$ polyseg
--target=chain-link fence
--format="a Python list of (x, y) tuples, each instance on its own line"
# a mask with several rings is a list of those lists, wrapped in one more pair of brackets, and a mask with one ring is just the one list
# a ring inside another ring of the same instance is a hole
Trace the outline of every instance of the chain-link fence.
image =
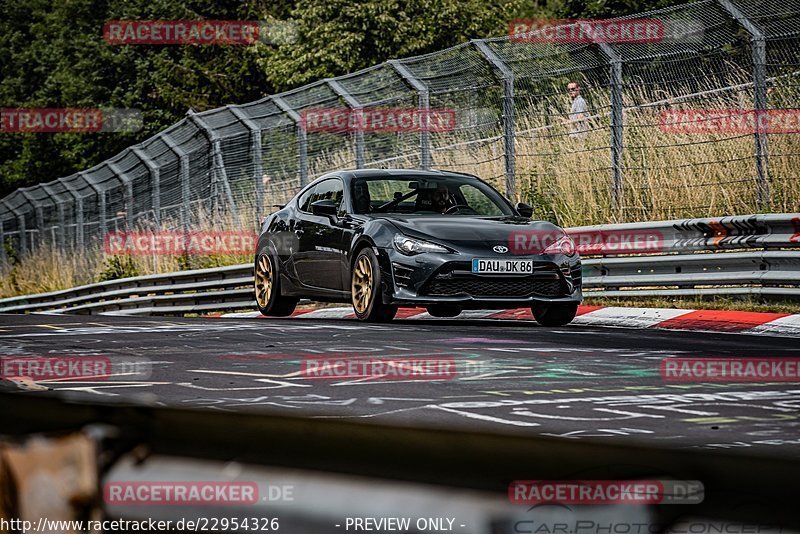
[[(474, 173), (493, 183), (510, 197), (534, 204), (538, 215), (568, 225), (798, 210), (800, 205), (800, 126), (776, 131), (677, 131), (665, 128), (664, 113), (685, 110), (773, 110), (799, 107), (800, 45), (800, 0), (702, 0), (629, 18), (659, 20), (664, 33), (656, 42), (537, 42), (507, 37), (473, 41), (441, 52), (385, 63), (356, 73), (322, 81), (252, 103), (193, 114), (158, 135), (89, 170), (45, 184), (18, 190), (0, 201), (0, 240), (21, 253), (44, 243), (82, 248), (101, 243), (106, 232), (149, 229), (174, 230), (230, 226), (255, 228), (259, 218), (322, 172), (340, 168), (431, 167)], [(360, 110), (390, 109), (447, 109), (455, 112), (455, 127), (448, 131), (309, 131), (303, 124), (303, 112), (321, 108)], [(571, 81), (579, 84), (588, 109), (575, 127), (566, 88)]]

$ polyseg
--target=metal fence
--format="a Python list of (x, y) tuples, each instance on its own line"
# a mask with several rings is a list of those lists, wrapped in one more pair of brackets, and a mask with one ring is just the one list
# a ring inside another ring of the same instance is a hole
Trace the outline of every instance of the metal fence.
[[(800, 136), (796, 133), (714, 133), (706, 135), (665, 134), (659, 118), (664, 110), (710, 108), (765, 110), (798, 107), (800, 64), (800, 0), (702, 0), (638, 15), (663, 22), (664, 39), (650, 43), (535, 43), (506, 38), (477, 40), (432, 54), (389, 62), (334, 79), (328, 79), (251, 103), (191, 114), (163, 132), (86, 171), (37, 186), (21, 189), (0, 200), (0, 241), (23, 253), (48, 242), (62, 248), (98, 246), (107, 232), (151, 229), (174, 230), (257, 224), (258, 216), (284, 201), (317, 174), (339, 168), (403, 167), (444, 168), (478, 174), (514, 198), (535, 204), (538, 215), (572, 225), (774, 211), (792, 212), (800, 210)], [(369, 110), (377, 108), (454, 109), (456, 129), (446, 132), (309, 132), (302, 126), (302, 113), (315, 107)], [(564, 88), (571, 79), (580, 82), (590, 113), (577, 136), (564, 121), (571, 105)]]

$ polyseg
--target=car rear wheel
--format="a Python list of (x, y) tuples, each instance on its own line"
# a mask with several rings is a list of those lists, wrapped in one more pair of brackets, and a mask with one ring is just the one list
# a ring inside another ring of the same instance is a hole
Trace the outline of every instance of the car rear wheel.
[(563, 326), (571, 322), (577, 314), (578, 303), (551, 303), (549, 304), (535, 304), (532, 308), (532, 312), (535, 319), (540, 325), (550, 327), (559, 326)]
[(272, 256), (265, 251), (261, 251), (256, 258), (254, 273), (254, 288), (255, 298), (259, 312), (266, 316), (276, 316), (280, 317), (292, 315), (299, 300), (295, 297), (288, 297), (280, 295), (280, 278), (277, 263)]
[(442, 305), (431, 305), (426, 308), (429, 314), (434, 317), (456, 317), (463, 311), (461, 307), (456, 306)]
[(384, 304), (382, 300), (381, 289), (381, 273), (377, 257), (372, 249), (368, 247), (361, 250), (355, 259), (351, 275), (351, 300), (356, 315), (359, 320), (370, 322), (387, 322), (392, 320), (397, 312), (397, 307)]

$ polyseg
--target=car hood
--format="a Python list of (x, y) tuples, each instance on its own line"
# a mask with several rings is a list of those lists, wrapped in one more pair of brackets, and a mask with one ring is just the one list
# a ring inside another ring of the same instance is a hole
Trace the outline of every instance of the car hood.
[(525, 236), (528, 240), (532, 239), (552, 241), (566, 234), (562, 228), (545, 221), (534, 221), (519, 217), (486, 218), (458, 216), (421, 216), (417, 217), (381, 217), (395, 225), (400, 231), (411, 237), (416, 237), (458, 247), (465, 246), (505, 245), (511, 247), (516, 237)]

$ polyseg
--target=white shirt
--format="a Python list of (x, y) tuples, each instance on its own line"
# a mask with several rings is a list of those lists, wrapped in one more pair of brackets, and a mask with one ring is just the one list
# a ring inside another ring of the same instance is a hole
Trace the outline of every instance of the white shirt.
[(571, 122), (570, 125), (570, 136), (575, 137), (584, 135), (588, 131), (586, 118), (588, 115), (588, 107), (586, 101), (582, 96), (578, 95), (573, 100), (571, 106), (569, 117)]

